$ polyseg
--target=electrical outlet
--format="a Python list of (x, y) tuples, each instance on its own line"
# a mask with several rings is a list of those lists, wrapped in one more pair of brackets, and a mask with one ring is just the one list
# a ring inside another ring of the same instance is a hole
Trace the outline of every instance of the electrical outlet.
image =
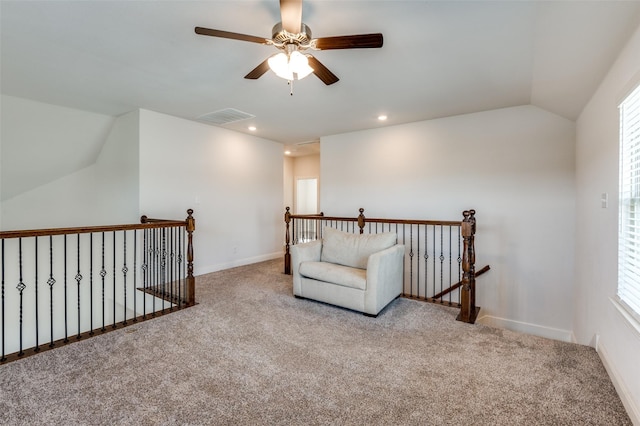
[(601, 207), (604, 208), (608, 208), (608, 193), (602, 193), (601, 196)]

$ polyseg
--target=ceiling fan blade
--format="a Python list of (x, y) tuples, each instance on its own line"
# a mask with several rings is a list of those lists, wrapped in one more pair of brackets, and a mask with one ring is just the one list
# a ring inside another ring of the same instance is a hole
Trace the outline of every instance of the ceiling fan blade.
[(297, 34), (301, 32), (302, 18), (302, 0), (280, 0), (280, 4), (281, 20), (283, 29), (292, 34)]
[(327, 85), (335, 84), (340, 79), (334, 74), (325, 66), (312, 55), (307, 55), (308, 59), (309, 65), (314, 71), (312, 72)]
[(368, 48), (380, 48), (383, 44), (383, 35), (380, 33), (374, 33), (372, 34), (366, 34), (342, 36), (326, 37), (316, 39), (316, 48), (320, 50), (339, 49)]
[(268, 62), (268, 58), (260, 64), (246, 75), (244, 78), (249, 79), (258, 79), (270, 69)]
[(262, 44), (266, 44), (271, 40), (260, 37), (237, 33), (225, 31), (206, 28), (200, 27), (195, 27), (195, 33), (202, 35), (238, 40), (252, 42)]

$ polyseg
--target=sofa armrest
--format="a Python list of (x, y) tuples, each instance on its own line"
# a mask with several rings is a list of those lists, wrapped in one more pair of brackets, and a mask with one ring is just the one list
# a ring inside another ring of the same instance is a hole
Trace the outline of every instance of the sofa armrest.
[(306, 243), (293, 245), (290, 248), (293, 282), (293, 287), (294, 295), (302, 296), (299, 269), (299, 267), (302, 262), (311, 261), (320, 261), (322, 248), (322, 240), (317, 240)]
[(373, 254), (369, 257), (367, 267), (367, 287), (365, 297), (365, 312), (376, 315), (381, 309), (398, 296), (402, 294), (403, 288), (404, 258), (405, 246), (401, 244), (397, 244), (389, 248)]

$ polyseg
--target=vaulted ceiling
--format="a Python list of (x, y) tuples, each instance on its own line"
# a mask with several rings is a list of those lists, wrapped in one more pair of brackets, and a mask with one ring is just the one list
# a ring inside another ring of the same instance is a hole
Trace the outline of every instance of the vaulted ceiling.
[[(195, 25), (270, 38), (272, 26), (280, 20), (278, 1), (8, 1), (0, 1), (1, 54), (1, 89), (4, 94), (115, 116), (140, 107), (192, 120), (207, 113), (233, 107), (256, 117), (222, 126), (249, 134), (248, 125), (254, 125), (258, 136), (288, 144), (310, 141), (326, 135), (506, 107), (533, 104), (572, 120), (576, 118), (630, 35), (640, 25), (640, 2), (636, 1), (321, 1), (305, 0), (302, 18), (316, 37), (381, 32), (385, 36), (382, 49), (314, 51), (314, 55), (341, 79), (329, 87), (312, 75), (294, 84), (292, 97), (286, 81), (269, 72), (256, 81), (242, 77), (276, 51), (275, 47), (194, 34)], [(384, 125), (376, 120), (379, 114), (389, 115)]]

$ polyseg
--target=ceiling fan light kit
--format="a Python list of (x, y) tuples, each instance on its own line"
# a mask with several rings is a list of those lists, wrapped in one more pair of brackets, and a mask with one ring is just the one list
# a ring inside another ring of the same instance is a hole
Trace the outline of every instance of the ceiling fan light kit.
[(289, 81), (299, 80), (312, 73), (327, 85), (331, 85), (339, 81), (338, 77), (312, 55), (308, 53), (303, 53), (306, 49), (321, 50), (365, 48), (380, 48), (383, 44), (383, 36), (379, 33), (341, 36), (328, 37), (313, 39), (310, 28), (302, 22), (302, 0), (280, 0), (281, 21), (274, 26), (271, 39), (219, 30), (200, 27), (194, 28), (197, 34), (270, 45), (282, 51), (265, 60), (245, 76), (246, 79), (256, 79), (260, 77), (270, 69), (278, 76)]
[(295, 50), (295, 45), (289, 45), (291, 52), (286, 53), (282, 52), (275, 54), (268, 59), (269, 68), (278, 76), (289, 81), (298, 80), (302, 79), (314, 71), (309, 65), (308, 57), (296, 49)]

